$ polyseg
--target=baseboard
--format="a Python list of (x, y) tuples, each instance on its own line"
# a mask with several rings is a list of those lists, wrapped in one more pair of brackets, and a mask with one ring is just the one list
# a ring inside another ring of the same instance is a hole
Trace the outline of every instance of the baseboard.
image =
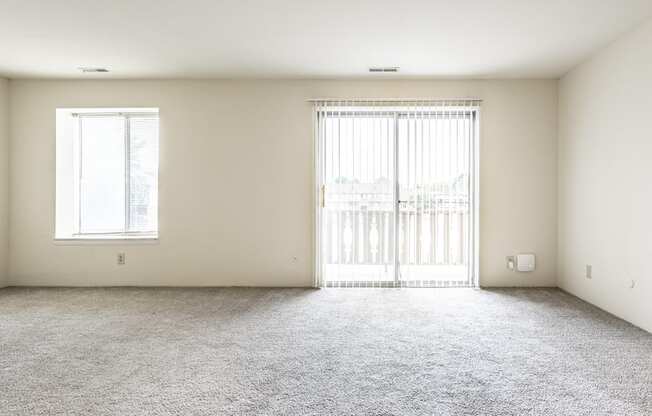
[(189, 286), (171, 285), (55, 285), (23, 284), (11, 284), (3, 287), (5, 288), (48, 289), (106, 289), (117, 288), (122, 289), (126, 288), (139, 289), (318, 289), (311, 286), (270, 286), (220, 285), (193, 285)]
[(580, 300), (603, 312), (629, 324), (647, 333), (652, 334), (652, 328), (647, 329), (636, 324), (614, 313), (599, 306), (579, 295), (561, 287), (558, 287), (559, 290), (565, 294)]

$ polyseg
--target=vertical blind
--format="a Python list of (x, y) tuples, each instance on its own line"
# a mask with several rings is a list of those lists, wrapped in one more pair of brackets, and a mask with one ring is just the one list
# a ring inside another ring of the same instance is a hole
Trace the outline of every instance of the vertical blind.
[(314, 100), (315, 132), (317, 150), (318, 210), (316, 286), (473, 286), (475, 230), (473, 199), (475, 187), (476, 144), (479, 100)]

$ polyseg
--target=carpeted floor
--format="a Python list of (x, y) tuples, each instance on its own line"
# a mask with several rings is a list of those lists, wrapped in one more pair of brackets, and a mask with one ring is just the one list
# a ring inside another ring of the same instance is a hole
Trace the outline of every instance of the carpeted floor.
[(559, 290), (531, 289), (491, 290), (451, 289), (127, 289), (0, 289), (0, 415), (575, 415), (652, 415), (652, 336)]

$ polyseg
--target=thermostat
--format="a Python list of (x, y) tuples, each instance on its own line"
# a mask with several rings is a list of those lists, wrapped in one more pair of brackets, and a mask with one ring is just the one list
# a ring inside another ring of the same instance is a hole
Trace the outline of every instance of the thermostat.
[(530, 272), (535, 270), (535, 262), (536, 262), (534, 254), (517, 254), (516, 257), (516, 267), (517, 271), (522, 272)]

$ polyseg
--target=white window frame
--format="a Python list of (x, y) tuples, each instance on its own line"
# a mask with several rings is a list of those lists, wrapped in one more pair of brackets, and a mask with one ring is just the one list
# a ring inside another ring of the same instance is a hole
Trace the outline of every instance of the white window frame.
[[(157, 240), (159, 236), (158, 200), (159, 182), (158, 173), (159, 155), (157, 155), (156, 185), (157, 191), (156, 229), (148, 231), (129, 231), (131, 217), (130, 206), (131, 202), (130, 193), (130, 148), (131, 134), (130, 123), (132, 118), (149, 118), (160, 120), (158, 108), (129, 108), (87, 109), (57, 109), (57, 164), (63, 162), (72, 165), (72, 184), (67, 181), (63, 186), (67, 188), (71, 187), (73, 192), (67, 192), (68, 197), (72, 193), (73, 201), (71, 205), (72, 211), (63, 213), (59, 211), (60, 200), (56, 200), (55, 216), (56, 218), (54, 240)], [(81, 232), (81, 171), (83, 152), (81, 129), (82, 119), (88, 117), (122, 117), (125, 124), (124, 128), (125, 160), (124, 166), (125, 172), (124, 176), (125, 180), (124, 189), (125, 196), (124, 213), (125, 222), (122, 230), (113, 232)], [(60, 214), (72, 219), (72, 223), (64, 229), (60, 229)], [(71, 123), (68, 133), (63, 133), (59, 124), (65, 119), (67, 123)], [(59, 140), (67, 140), (72, 146), (64, 150), (60, 148)], [(62, 178), (56, 177), (57, 198), (60, 198), (59, 192), (61, 185)], [(58, 167), (55, 176), (59, 175)]]

